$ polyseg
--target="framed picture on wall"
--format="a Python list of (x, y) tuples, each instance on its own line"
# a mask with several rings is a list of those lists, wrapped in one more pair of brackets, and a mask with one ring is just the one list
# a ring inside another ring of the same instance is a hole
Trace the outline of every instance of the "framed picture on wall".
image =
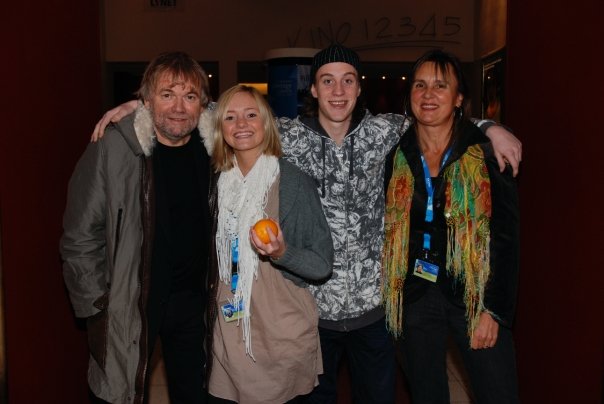
[(500, 122), (504, 122), (504, 83), (505, 69), (504, 50), (501, 50), (483, 59), (482, 68), (482, 119), (491, 119)]

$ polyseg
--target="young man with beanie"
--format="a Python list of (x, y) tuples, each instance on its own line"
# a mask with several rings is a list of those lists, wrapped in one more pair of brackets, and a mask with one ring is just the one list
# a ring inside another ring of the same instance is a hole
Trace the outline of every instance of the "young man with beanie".
[[(358, 101), (361, 91), (359, 70), (361, 61), (355, 51), (335, 43), (314, 55), (311, 70), (311, 101), (306, 115), (294, 119), (282, 118), (278, 120), (285, 158), (316, 179), (326, 217), (331, 228), (335, 254), (333, 275), (326, 283), (310, 287), (318, 305), (320, 318), (319, 325), (324, 372), (319, 378), (319, 384), (307, 399), (313, 403), (336, 403), (337, 373), (341, 356), (346, 353), (349, 365), (354, 403), (395, 403), (395, 353), (391, 338), (386, 328), (384, 311), (381, 302), (381, 255), (383, 242), (384, 192), (384, 164), (386, 156), (409, 126), (409, 120), (404, 116), (393, 114), (372, 115)], [(502, 127), (493, 127), (491, 135), (501, 136)]]
[[(338, 367), (343, 354), (347, 355), (352, 380), (353, 400), (357, 404), (395, 403), (395, 352), (391, 337), (386, 329), (384, 309), (381, 304), (381, 255), (383, 243), (384, 193), (384, 163), (388, 153), (410, 125), (407, 117), (396, 114), (373, 115), (358, 102), (361, 91), (359, 71), (361, 63), (356, 52), (339, 44), (334, 44), (317, 53), (313, 59), (311, 70), (311, 84), (308, 111), (295, 119), (281, 118), (277, 122), (281, 135), (284, 157), (316, 180), (325, 214), (331, 230), (334, 247), (334, 264), (332, 277), (325, 284), (309, 286), (319, 307), (319, 325), (324, 373), (319, 378), (319, 384), (306, 400), (312, 403), (336, 403)], [(520, 145), (516, 138), (500, 126), (490, 126), (488, 121), (481, 121), (482, 127), (492, 139), (502, 170), (505, 165), (504, 158), (510, 162), (516, 172), (520, 157)], [(97, 138), (110, 121), (116, 121), (135, 110), (136, 102), (131, 101), (107, 112), (95, 128), (93, 139)]]

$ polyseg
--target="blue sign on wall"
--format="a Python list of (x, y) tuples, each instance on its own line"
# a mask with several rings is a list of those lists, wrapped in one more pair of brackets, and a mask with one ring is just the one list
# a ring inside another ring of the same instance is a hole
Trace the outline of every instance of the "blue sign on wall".
[(279, 60), (269, 62), (268, 77), (268, 100), (276, 116), (294, 118), (300, 114), (302, 109), (305, 97), (308, 91), (310, 80), (310, 63), (312, 59), (303, 60), (304, 64), (300, 64), (300, 58), (284, 58)]

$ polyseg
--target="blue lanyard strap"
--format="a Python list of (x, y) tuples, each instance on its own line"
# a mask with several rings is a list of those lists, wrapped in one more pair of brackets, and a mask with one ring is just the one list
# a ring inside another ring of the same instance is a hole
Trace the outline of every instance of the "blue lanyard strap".
[[(433, 221), (434, 213), (433, 201), (434, 195), (434, 190), (430, 173), (425, 157), (421, 153), (421, 160), (423, 168), (427, 197), (425, 220), (426, 223), (430, 223)], [(423, 238), (423, 248), (426, 250), (430, 250), (430, 233), (424, 233)], [(451, 153), (451, 147), (446, 152), (443, 158), (441, 163), (440, 170), (442, 170), (448, 159)]]

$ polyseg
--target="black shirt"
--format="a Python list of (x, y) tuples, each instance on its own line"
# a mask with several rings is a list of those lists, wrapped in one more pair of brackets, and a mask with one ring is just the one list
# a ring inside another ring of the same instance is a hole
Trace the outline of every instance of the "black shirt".
[(191, 290), (197, 291), (202, 289), (202, 281), (207, 259), (207, 236), (210, 231), (207, 218), (207, 185), (203, 187), (208, 168), (197, 161), (204, 152), (196, 134), (192, 134), (191, 139), (184, 146), (172, 147), (166, 146), (158, 142), (154, 150), (153, 161), (156, 207), (155, 216), (156, 220), (151, 281), (153, 294), (161, 290), (160, 294)]

